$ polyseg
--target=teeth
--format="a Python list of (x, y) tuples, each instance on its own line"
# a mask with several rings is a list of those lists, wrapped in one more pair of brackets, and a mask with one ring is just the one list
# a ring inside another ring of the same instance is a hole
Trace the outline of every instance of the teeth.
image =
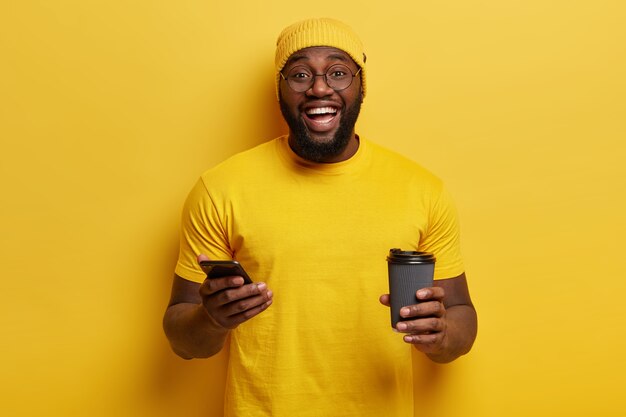
[(338, 111), (334, 108), (330, 107), (322, 107), (318, 108), (312, 108), (307, 110), (306, 113), (307, 114), (311, 115), (316, 114), (325, 114), (329, 113), (332, 114), (336, 114), (337, 112)]

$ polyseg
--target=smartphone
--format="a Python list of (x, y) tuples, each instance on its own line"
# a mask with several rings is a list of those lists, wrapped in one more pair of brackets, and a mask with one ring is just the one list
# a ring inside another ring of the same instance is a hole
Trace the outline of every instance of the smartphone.
[(243, 268), (240, 263), (234, 260), (209, 260), (207, 261), (201, 261), (200, 266), (207, 275), (208, 278), (217, 278), (227, 276), (241, 276), (244, 280), (244, 284), (251, 284), (252, 281)]

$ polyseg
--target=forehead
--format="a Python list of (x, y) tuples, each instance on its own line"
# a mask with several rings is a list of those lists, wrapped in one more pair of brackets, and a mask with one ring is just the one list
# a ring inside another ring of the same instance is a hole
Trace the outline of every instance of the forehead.
[(311, 47), (302, 49), (292, 54), (286, 62), (285, 67), (293, 65), (297, 63), (309, 63), (317, 61), (324, 62), (338, 62), (346, 64), (356, 64), (350, 56), (345, 52), (339, 49), (332, 47), (326, 47), (322, 46), (320, 47)]

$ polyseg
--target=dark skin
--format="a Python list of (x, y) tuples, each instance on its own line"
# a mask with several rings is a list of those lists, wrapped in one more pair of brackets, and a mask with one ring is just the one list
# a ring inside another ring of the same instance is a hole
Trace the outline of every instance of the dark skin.
[[(184, 359), (209, 357), (221, 351), (230, 330), (261, 313), (272, 304), (273, 294), (264, 283), (258, 283), (243, 285), (243, 278), (234, 276), (205, 280), (202, 285), (175, 275), (169, 304), (163, 322), (165, 331), (174, 351)], [(468, 352), (471, 348), (477, 332), (477, 317), (469, 295), (465, 273), (455, 278), (438, 280), (433, 287), (420, 290), (415, 295), (422, 303), (405, 307), (401, 311), (401, 316), (413, 319), (398, 323), (397, 330), (406, 334), (403, 339), (428, 356), (434, 362), (447, 363)], [(379, 297), (382, 304), (389, 306), (389, 294)], [(202, 254), (198, 260), (209, 259)]]
[[(170, 301), (163, 320), (163, 326), (166, 334), (175, 353), (185, 359), (210, 357), (218, 353), (222, 348), (230, 331), (265, 310), (272, 304), (273, 294), (264, 282), (244, 285), (243, 278), (234, 276), (211, 279), (207, 279), (201, 284), (196, 283), (175, 275), (172, 288)], [(209, 259), (204, 255), (199, 255), (198, 262)]]
[[(201, 285), (175, 275), (172, 287), (171, 298), (163, 320), (164, 330), (175, 353), (186, 359), (208, 357), (220, 352), (230, 331), (246, 321), (253, 318), (271, 306), (273, 299), (273, 292), (263, 282), (244, 285), (242, 277), (227, 277), (205, 280)], [(404, 342), (411, 344), (435, 362), (447, 363), (468, 352), (471, 348), (477, 334), (477, 317), (469, 294), (465, 273), (456, 277), (435, 281), (435, 286), (420, 290), (415, 294), (421, 303), (403, 308), (400, 315), (408, 319), (397, 325), (397, 331), (405, 333)], [(290, 90), (283, 79), (280, 86), (281, 98), (296, 117), (307, 117), (303, 114), (312, 103), (317, 103), (321, 106), (332, 106), (337, 109), (337, 119), (327, 124), (320, 124), (307, 120), (306, 124), (311, 140), (321, 142), (330, 141), (337, 130), (338, 121), (355, 100), (361, 100), (361, 82), (354, 82), (345, 90), (335, 91), (328, 86), (323, 77), (316, 77), (313, 86), (305, 92), (300, 93)], [(299, 51), (290, 58), (285, 67), (305, 64), (316, 74), (324, 74), (329, 67), (338, 63), (349, 64), (354, 71), (358, 68), (348, 55), (338, 49), (325, 47), (314, 47)], [(359, 144), (353, 129), (346, 147), (339, 155), (335, 155), (322, 162), (331, 163), (347, 160), (357, 151)], [(384, 293), (379, 300), (383, 305), (389, 306), (389, 295)], [(295, 153), (299, 153), (290, 131), (290, 144)], [(204, 255), (198, 255), (198, 261), (209, 259)]]
[[(339, 121), (343, 118), (347, 108), (353, 105), (355, 101), (362, 99), (360, 82), (353, 82), (347, 89), (336, 91), (330, 88), (323, 77), (318, 76), (310, 89), (304, 92), (293, 91), (288, 85), (286, 81), (281, 79), (280, 89), (281, 99), (293, 115), (304, 122), (309, 138), (312, 142), (325, 143), (335, 140), (335, 135), (339, 129)], [(283, 72), (288, 73), (295, 67), (306, 66), (315, 74), (324, 74), (331, 66), (339, 64), (346, 65), (353, 73), (357, 72), (358, 67), (347, 53), (334, 48), (326, 47), (315, 47), (304, 49), (293, 54), (286, 63)], [(359, 143), (352, 126), (348, 141), (342, 152), (337, 155), (331, 155), (317, 162), (330, 163), (345, 161), (354, 155), (359, 147)], [(316, 124), (306, 116), (306, 110), (311, 107), (325, 107), (331, 106), (337, 109), (337, 115), (330, 124)], [(306, 156), (301, 154), (293, 133), (290, 129), (289, 140), (290, 146), (295, 153), (306, 159)]]
[[(464, 273), (457, 277), (448, 279), (436, 280), (433, 287), (422, 289), (416, 292), (416, 297), (421, 303), (401, 308), (400, 316), (408, 320), (399, 322), (396, 327), (399, 332), (406, 333), (402, 340), (413, 345), (416, 349), (424, 353), (433, 361), (439, 363), (448, 363), (471, 350), (477, 331), (477, 316), (470, 297), (465, 275)], [(389, 294), (383, 294), (379, 301), (384, 305), (389, 306)]]

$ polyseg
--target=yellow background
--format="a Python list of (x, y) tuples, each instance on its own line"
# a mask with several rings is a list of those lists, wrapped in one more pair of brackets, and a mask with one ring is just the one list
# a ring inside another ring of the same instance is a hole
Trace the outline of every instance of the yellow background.
[(170, 353), (160, 325), (176, 257), (179, 214), (185, 195), (202, 171), (229, 156), (285, 132), (275, 100), (272, 68), (274, 41), (281, 28), (299, 18), (325, 15), (345, 20), (361, 35), (368, 51), (369, 92), (357, 127), (360, 134), (413, 158), (445, 179), (455, 198), (462, 218), (464, 254), (472, 293), (480, 316), (479, 336), (471, 354), (448, 366), (430, 366), (415, 386), (422, 416), (626, 416), (626, 307), (623, 269), (626, 201), (626, 7), (621, 0), (476, 0), (367, 2), (207, 1), (3, 0), (0, 4), (0, 164), (1, 367), (0, 414), (8, 416), (219, 416), (224, 358), (185, 362)]

